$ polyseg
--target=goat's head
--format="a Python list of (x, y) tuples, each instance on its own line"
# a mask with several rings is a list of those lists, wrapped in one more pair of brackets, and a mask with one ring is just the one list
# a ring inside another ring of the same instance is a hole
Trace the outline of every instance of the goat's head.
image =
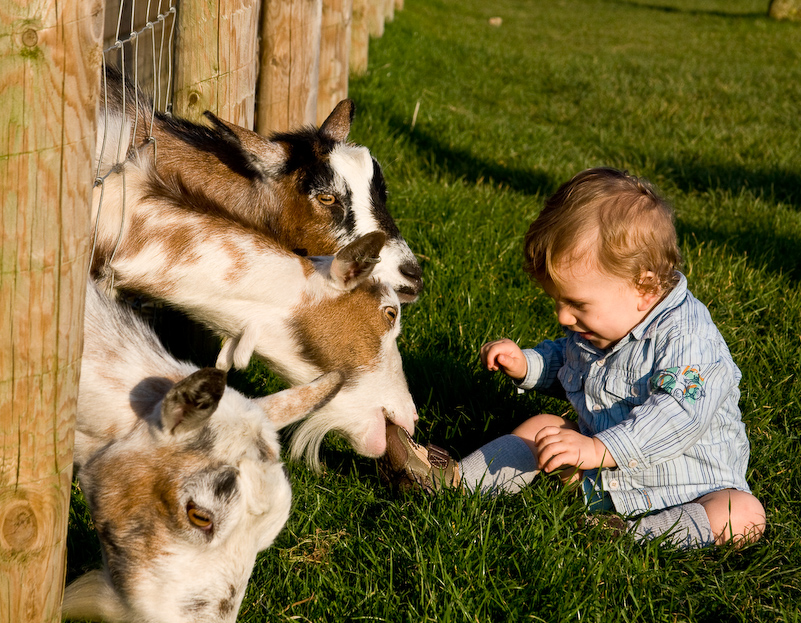
[(387, 419), (413, 432), (417, 418), (416, 409), (405, 378), (397, 342), (401, 326), (401, 306), (396, 291), (372, 277), (385, 237), (382, 232), (372, 232), (357, 239), (333, 256), (308, 258), (304, 269), (309, 273), (308, 286), (289, 315), (288, 331), (294, 353), (276, 357), (275, 340), (267, 340), (257, 317), (238, 338), (227, 340), (218, 360), (218, 367), (246, 367), (253, 352), (267, 361), (272, 369), (292, 384), (301, 383), (325, 371), (338, 370), (344, 375), (344, 386), (331, 401), (304, 421), (294, 433), (292, 441), (293, 458), (305, 453), (311, 465), (316, 465), (320, 443), (327, 432), (336, 431), (342, 434), (360, 454), (374, 458), (384, 453)]
[(280, 197), (281, 210), (264, 210), (272, 200), (262, 191), (262, 202), (251, 208), (252, 218), (276, 232), (295, 251), (304, 255), (319, 255), (332, 253), (368, 232), (381, 231), (387, 236), (381, 255), (382, 262), (374, 272), (374, 277), (390, 285), (397, 293), (402, 302), (414, 302), (423, 288), (421, 268), (387, 209), (387, 191), (382, 169), (367, 148), (347, 141), (355, 107), (351, 100), (342, 100), (319, 128), (309, 128), (274, 134), (268, 139), (240, 127), (229, 124), (207, 113), (210, 120), (230, 142), (229, 154), (241, 152), (266, 189)]
[(285, 524), (291, 505), (290, 485), (280, 460), (276, 428), (302, 418), (311, 410), (324, 404), (343, 383), (340, 373), (329, 374), (308, 385), (297, 387), (254, 401), (225, 386), (225, 372), (206, 367), (175, 383), (159, 376), (145, 379), (134, 389), (141, 420), (126, 436), (113, 440), (89, 458), (78, 473), (103, 547), (105, 571), (91, 572), (75, 581), (66, 590), (63, 611), (66, 617), (132, 623), (234, 622), (258, 551), (268, 547)]

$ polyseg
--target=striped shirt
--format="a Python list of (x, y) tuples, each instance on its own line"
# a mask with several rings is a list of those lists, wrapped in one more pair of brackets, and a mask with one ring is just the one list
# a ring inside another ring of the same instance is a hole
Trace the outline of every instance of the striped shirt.
[(528, 362), (528, 374), (518, 385), (523, 389), (535, 389), (565, 395), (577, 412), (580, 433), (600, 439), (618, 465), (615, 469), (587, 470), (597, 488), (610, 496), (617, 511), (632, 515), (685, 503), (716, 490), (732, 488), (750, 492), (745, 476), (749, 457), (749, 444), (738, 405), (741, 374), (706, 307), (689, 292), (683, 274), (678, 285), (629, 334), (608, 350), (597, 349), (577, 334), (566, 329), (566, 337), (540, 343), (536, 348), (523, 350)]

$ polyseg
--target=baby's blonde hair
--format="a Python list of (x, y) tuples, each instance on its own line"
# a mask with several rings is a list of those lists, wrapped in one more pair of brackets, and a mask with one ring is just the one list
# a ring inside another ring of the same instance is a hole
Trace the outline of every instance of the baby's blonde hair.
[[(670, 291), (678, 281), (677, 271), (681, 264), (681, 255), (678, 247), (672, 207), (660, 196), (649, 182), (612, 168), (594, 168), (583, 171), (561, 186), (545, 203), (543, 210), (531, 225), (525, 237), (524, 250), (524, 269), (533, 278), (541, 282), (549, 279), (558, 285), (561, 279), (555, 267), (561, 263), (587, 259), (604, 273), (630, 281), (643, 292), (662, 293)], [(653, 279), (643, 279), (647, 270), (655, 274)], [(594, 257), (584, 258), (581, 253), (594, 253)]]

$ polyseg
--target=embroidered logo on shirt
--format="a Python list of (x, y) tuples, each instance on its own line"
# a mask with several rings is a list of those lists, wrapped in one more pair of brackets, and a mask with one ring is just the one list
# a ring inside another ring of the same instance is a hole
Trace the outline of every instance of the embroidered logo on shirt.
[(697, 367), (691, 365), (684, 367), (670, 367), (656, 373), (650, 380), (652, 391), (662, 391), (669, 394), (679, 401), (685, 400), (692, 405), (704, 396), (703, 386), (705, 382)]

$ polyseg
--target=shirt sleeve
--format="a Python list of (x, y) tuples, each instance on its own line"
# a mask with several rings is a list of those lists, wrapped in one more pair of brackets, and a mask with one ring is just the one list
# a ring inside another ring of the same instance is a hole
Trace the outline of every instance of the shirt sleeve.
[(534, 389), (542, 392), (564, 397), (564, 391), (558, 381), (557, 374), (564, 362), (564, 351), (567, 338), (561, 338), (553, 341), (547, 340), (542, 342), (533, 349), (524, 349), (523, 353), (526, 358), (528, 366), (526, 377), (515, 383), (519, 389), (524, 390)]
[(728, 350), (722, 340), (683, 335), (656, 346), (657, 356), (648, 385), (649, 397), (644, 403), (632, 409), (624, 421), (595, 435), (607, 448), (621, 470), (638, 471), (670, 460), (682, 454), (697, 442), (711, 427), (716, 414), (727, 400), (732, 401), (735, 409), (739, 393), (738, 386), (740, 375), (739, 371), (728, 356)]

